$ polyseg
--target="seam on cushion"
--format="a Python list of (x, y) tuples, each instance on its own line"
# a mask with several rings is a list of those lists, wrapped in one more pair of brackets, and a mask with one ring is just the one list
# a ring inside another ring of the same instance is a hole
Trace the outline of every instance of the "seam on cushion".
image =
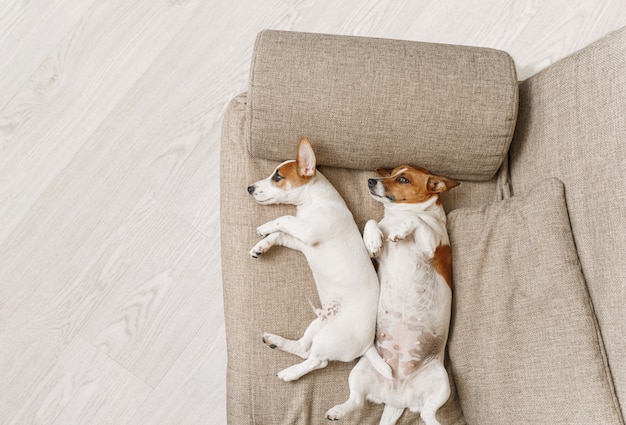
[[(567, 200), (564, 192), (563, 199), (567, 213), (568, 223), (571, 234), (572, 243), (574, 247), (579, 270), (581, 276), (583, 280), (584, 287), (586, 298), (586, 302), (590, 310), (593, 325), (596, 335), (596, 341), (602, 360), (604, 370), (616, 413), (620, 421), (621, 425), (625, 424), (624, 419), (619, 400), (616, 393), (613, 376), (608, 359), (601, 330), (599, 325), (587, 282), (586, 276), (584, 274), (578, 253), (578, 250), (571, 225), (571, 221), (569, 215), (569, 209), (567, 205)], [(565, 191), (565, 186), (563, 183), (563, 187)]]
[(257, 36), (254, 45), (248, 87), (248, 94), (247, 101), (248, 101), (246, 117), (249, 120), (245, 127), (247, 130), (244, 134), (246, 149), (249, 156), (253, 158), (252, 151), (252, 138), (253, 108), (254, 86), (253, 82), (255, 82), (257, 61), (259, 54), (259, 49), (265, 34), (266, 34), (267, 30), (262, 30)]
[(512, 112), (511, 121), (509, 125), (509, 132), (510, 138), (508, 143), (507, 152), (514, 136), (514, 132), (517, 124), (517, 120), (519, 111), (519, 83), (517, 78), (517, 74), (515, 64), (513, 58), (509, 56), (509, 61), (511, 73), (512, 89), (513, 87), (514, 96), (512, 108)]
[(510, 111), (511, 115), (511, 119), (507, 127), (508, 141), (503, 144), (500, 156), (507, 155), (504, 160), (508, 161), (508, 153), (513, 140), (516, 127), (519, 110), (519, 84), (517, 77), (516, 69), (514, 60), (508, 53), (504, 52), (507, 56), (508, 60), (511, 84), (513, 92), (512, 106)]
[(598, 324), (594, 306), (591, 300), (587, 283), (581, 268), (580, 272), (583, 277), (585, 290), (587, 297), (587, 304), (588, 304), (592, 314), (593, 324), (597, 337), (596, 341), (602, 360), (606, 377), (606, 379), (613, 401), (615, 409), (620, 421), (620, 424), (624, 425), (624, 419), (620, 405), (620, 403), (616, 393), (613, 377), (606, 352), (601, 330)]
[(495, 201), (500, 201), (511, 198), (511, 186), (510, 182), (509, 159), (509, 153), (507, 152), (498, 172), (497, 170), (496, 185), (496, 197)]

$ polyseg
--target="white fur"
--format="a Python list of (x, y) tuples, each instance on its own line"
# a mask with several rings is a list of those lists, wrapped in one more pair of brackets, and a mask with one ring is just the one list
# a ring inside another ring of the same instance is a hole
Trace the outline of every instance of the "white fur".
[[(436, 412), (447, 400), (451, 392), (447, 374), (443, 364), (450, 319), (452, 292), (443, 277), (436, 272), (431, 262), (438, 245), (449, 245), (445, 213), (436, 196), (425, 202), (417, 204), (407, 204), (395, 203), (386, 197), (380, 182), (370, 189), (373, 197), (383, 203), (385, 208), (384, 218), (378, 223), (372, 219), (367, 223), (364, 232), (364, 242), (371, 256), (378, 258), (381, 289), (378, 313), (377, 347), (385, 361), (395, 364), (393, 380), (383, 377), (374, 370), (366, 359), (361, 359), (350, 373), (350, 397), (346, 402), (329, 410), (326, 415), (328, 419), (337, 420), (363, 405), (365, 399), (386, 405), (380, 424), (390, 425), (395, 424), (405, 408), (421, 413), (422, 420), (428, 425), (439, 424), (435, 416)], [(425, 352), (436, 351), (434, 356), (427, 358)]]
[(271, 176), (252, 185), (248, 190), (257, 202), (264, 204), (293, 204), (297, 206), (296, 216), (283, 216), (259, 226), (256, 232), (265, 237), (251, 249), (250, 256), (257, 258), (276, 244), (300, 251), (304, 254), (312, 271), (322, 307), (315, 310), (317, 317), (309, 326), (300, 340), (288, 340), (277, 335), (266, 333), (263, 337), (264, 342), (272, 348), (278, 348), (298, 356), (305, 360), (278, 373), (278, 377), (285, 381), (293, 381), (314, 370), (325, 367), (329, 361), (337, 360), (346, 362), (365, 355), (384, 376), (391, 377), (391, 369), (378, 355), (373, 344), (375, 335), (376, 315), (379, 293), (378, 279), (358, 229), (349, 210), (340, 195), (320, 172), (316, 172), (313, 163), (313, 175), (305, 185), (296, 188), (287, 181), (284, 188), (277, 187)]

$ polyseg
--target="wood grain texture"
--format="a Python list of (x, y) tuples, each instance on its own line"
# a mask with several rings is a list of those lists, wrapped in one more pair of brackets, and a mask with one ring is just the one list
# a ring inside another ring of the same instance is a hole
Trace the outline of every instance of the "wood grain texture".
[(3, 218), (3, 224), (0, 228), (0, 240), (4, 239), (49, 183), (69, 161), (86, 140), (151, 64), (155, 58), (194, 12), (196, 4), (189, 4), (184, 6), (149, 2), (130, 2), (119, 0), (95, 4), (48, 55), (30, 77), (28, 81), (3, 109), (0, 115), (0, 150), (4, 154), (0, 158), (0, 174), (14, 176), (0, 187), (0, 214)]
[(73, 28), (76, 24), (91, 7), (93, 1), (76, 0), (72, 1), (65, 1), (65, 7), (60, 7), (54, 2), (27, 2), (20, 0), (7, 0), (0, 3), (0, 76), (0, 108), (3, 108), (16, 93), (27, 81), (35, 70), (56, 47), (69, 30)]
[(0, 422), (11, 424), (225, 424), (225, 351), (219, 242), (219, 179), (237, 176), (219, 176), (219, 141), (222, 115), (230, 98), (246, 89), (252, 46), (257, 32), (265, 28), (337, 33), (486, 46), (508, 50), (514, 57), (522, 80), (626, 23), (625, 3), (617, 0), (500, 1), (370, 0), (271, 0), (263, 2), (240, 0), (185, 0), (29, 1), (7, 0), (0, 5), (0, 377)]
[(110, 411), (118, 412), (118, 424), (125, 424), (151, 392), (151, 388), (128, 371), (109, 359), (106, 355), (79, 337), (75, 337), (62, 352), (56, 362), (41, 376), (33, 390), (21, 401), (18, 413), (11, 418), (4, 416), (5, 423), (13, 425), (27, 424), (40, 424), (63, 425), (71, 423), (105, 424), (112, 423), (108, 416)]

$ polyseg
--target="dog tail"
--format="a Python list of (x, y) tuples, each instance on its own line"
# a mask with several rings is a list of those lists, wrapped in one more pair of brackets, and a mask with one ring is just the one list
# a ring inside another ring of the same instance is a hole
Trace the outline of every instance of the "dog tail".
[(393, 379), (393, 374), (391, 368), (382, 358), (379, 354), (373, 343), (365, 353), (365, 357), (369, 360), (370, 364), (374, 367), (374, 369), (384, 377), (388, 379)]
[(379, 425), (394, 425), (403, 413), (404, 408), (397, 408), (386, 404), (384, 408)]

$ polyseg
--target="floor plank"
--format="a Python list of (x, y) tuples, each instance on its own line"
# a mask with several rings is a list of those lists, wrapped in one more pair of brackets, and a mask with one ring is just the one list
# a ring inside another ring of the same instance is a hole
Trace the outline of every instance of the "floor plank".
[[(226, 353), (224, 341), (219, 337), (223, 332), (223, 326), (216, 335), (214, 327), (208, 324), (202, 327), (187, 349), (132, 419), (132, 423), (139, 424), (169, 425), (190, 424), (226, 423), (224, 408), (226, 397), (223, 387), (215, 384), (225, 379), (226, 359)], [(210, 319), (219, 322), (223, 313), (222, 309), (216, 309), (210, 312)]]
[(81, 282), (81, 287), (93, 287), (105, 284), (111, 288), (78, 331), (81, 336), (152, 387), (156, 387), (178, 358), (207, 319), (207, 308), (210, 291), (208, 286), (197, 283), (211, 274), (213, 266), (210, 262), (211, 243), (208, 238), (174, 215), (160, 213), (155, 201), (146, 197), (138, 205), (118, 232), (115, 239), (90, 272), (88, 281)]
[(0, 241), (5, 238), (54, 178), (142, 75), (166, 45), (194, 13), (197, 5), (192, 3), (184, 7), (156, 2), (129, 2), (122, 0), (113, 0), (103, 3), (97, 1), (33, 72), (28, 81), (0, 112), (0, 152), (0, 175), (13, 176), (11, 180), (4, 180), (0, 185), (0, 215), (3, 219), (0, 229)]
[(94, 347), (77, 336), (63, 351), (57, 360), (37, 382), (35, 387), (23, 398), (17, 411), (2, 416), (4, 423), (13, 425), (30, 424), (44, 424), (61, 425), (78, 423), (91, 424), (100, 424), (115, 423), (125, 425), (150, 392), (151, 388)]
[(54, 2), (26, 2), (19, 0), (8, 0), (0, 3), (0, 59), (0, 102), (0, 111), (26, 82), (35, 70), (40, 65), (66, 34), (92, 6), (93, 1), (75, 0), (65, 0), (62, 5)]

